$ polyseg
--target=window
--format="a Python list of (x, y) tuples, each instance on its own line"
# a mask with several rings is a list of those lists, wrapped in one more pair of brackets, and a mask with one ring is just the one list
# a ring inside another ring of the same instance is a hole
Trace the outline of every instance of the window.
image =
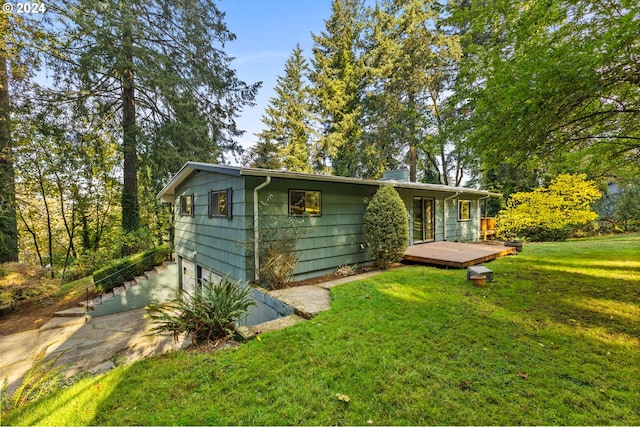
[(459, 200), (458, 205), (458, 221), (467, 221), (471, 220), (471, 201), (467, 200)]
[(180, 196), (180, 215), (183, 216), (194, 216), (193, 207), (193, 202), (194, 198), (193, 194), (191, 195)]
[(232, 188), (227, 189), (222, 191), (209, 191), (208, 216), (211, 217), (226, 217), (230, 219), (232, 218)]
[(321, 191), (289, 190), (289, 216), (321, 216)]

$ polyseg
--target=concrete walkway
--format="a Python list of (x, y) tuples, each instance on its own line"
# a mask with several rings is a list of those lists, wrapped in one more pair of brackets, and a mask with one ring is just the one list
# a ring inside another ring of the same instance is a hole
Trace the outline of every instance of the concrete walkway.
[[(10, 392), (19, 385), (19, 381), (31, 366), (33, 357), (45, 346), (49, 346), (46, 354), (55, 355), (64, 352), (57, 363), (68, 365), (67, 376), (82, 371), (97, 373), (107, 371), (115, 366), (151, 356), (186, 347), (189, 343), (173, 341), (173, 337), (145, 336), (152, 324), (144, 317), (145, 308), (132, 310), (90, 319), (86, 322), (84, 318), (54, 318), (39, 329), (0, 337), (0, 381), (8, 376)], [(313, 317), (319, 313), (330, 309), (330, 289), (341, 284), (370, 277), (380, 272), (371, 272), (318, 284), (290, 288), (269, 292), (273, 296), (294, 307), (295, 314), (287, 317), (251, 327), (251, 331), (255, 334), (283, 328)]]
[(48, 346), (46, 354), (55, 355), (64, 352), (58, 363), (70, 366), (64, 371), (69, 375), (84, 371), (97, 373), (107, 371), (117, 365), (177, 349), (182, 347), (182, 342), (175, 343), (172, 337), (145, 336), (151, 326), (148, 320), (144, 318), (145, 310), (141, 308), (85, 321), (84, 317), (73, 320), (66, 319), (62, 324), (56, 317), (39, 329), (0, 337), (0, 378), (9, 377), (9, 391), (17, 386), (18, 382), (31, 366), (33, 358), (44, 346)]

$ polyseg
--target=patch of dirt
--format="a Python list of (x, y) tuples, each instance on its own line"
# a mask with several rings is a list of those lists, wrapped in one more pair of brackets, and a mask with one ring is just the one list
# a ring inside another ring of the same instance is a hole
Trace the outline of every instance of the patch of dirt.
[(47, 298), (41, 301), (37, 300), (32, 300), (23, 303), (19, 303), (15, 309), (0, 314), (0, 335), (7, 335), (30, 330), (34, 330), (39, 328), (50, 320), (55, 312), (77, 306), (79, 301), (83, 301), (85, 297), (74, 297), (66, 296), (60, 299)]
[[(314, 285), (325, 282), (364, 273), (371, 271), (378, 270), (378, 268), (371, 266), (365, 266), (354, 269), (352, 274), (345, 275), (343, 274), (331, 273), (320, 277), (307, 279), (299, 281), (295, 281), (290, 283), (286, 286), (287, 288), (294, 287), (310, 285)], [(388, 269), (393, 269), (395, 265)]]

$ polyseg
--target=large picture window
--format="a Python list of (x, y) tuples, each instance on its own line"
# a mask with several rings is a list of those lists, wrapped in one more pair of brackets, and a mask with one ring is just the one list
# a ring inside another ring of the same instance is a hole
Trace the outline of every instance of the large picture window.
[(321, 191), (291, 190), (289, 192), (289, 216), (321, 216)]
[(193, 206), (194, 202), (194, 195), (192, 194), (190, 195), (185, 195), (180, 197), (180, 215), (183, 216), (193, 216), (194, 214)]
[(210, 191), (209, 194), (208, 213), (209, 217), (223, 217), (232, 218), (232, 189), (228, 187), (228, 189), (220, 191)]
[(458, 205), (458, 221), (470, 221), (471, 219), (471, 201), (467, 200), (459, 200)]

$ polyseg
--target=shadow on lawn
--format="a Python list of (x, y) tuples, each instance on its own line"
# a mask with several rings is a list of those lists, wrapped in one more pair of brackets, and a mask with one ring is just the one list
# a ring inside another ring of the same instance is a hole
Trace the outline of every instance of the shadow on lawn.
[[(542, 320), (546, 319), (572, 327), (580, 325), (592, 329), (601, 328), (609, 334), (623, 334), (640, 344), (640, 268), (621, 269), (617, 267), (611, 268), (606, 260), (586, 267), (574, 262), (536, 259), (532, 267), (525, 270), (516, 269), (502, 275), (500, 281), (506, 292), (512, 294), (511, 298), (502, 299), (495, 302), (509, 309), (522, 310), (530, 315)], [(515, 305), (510, 303), (515, 298)]]

